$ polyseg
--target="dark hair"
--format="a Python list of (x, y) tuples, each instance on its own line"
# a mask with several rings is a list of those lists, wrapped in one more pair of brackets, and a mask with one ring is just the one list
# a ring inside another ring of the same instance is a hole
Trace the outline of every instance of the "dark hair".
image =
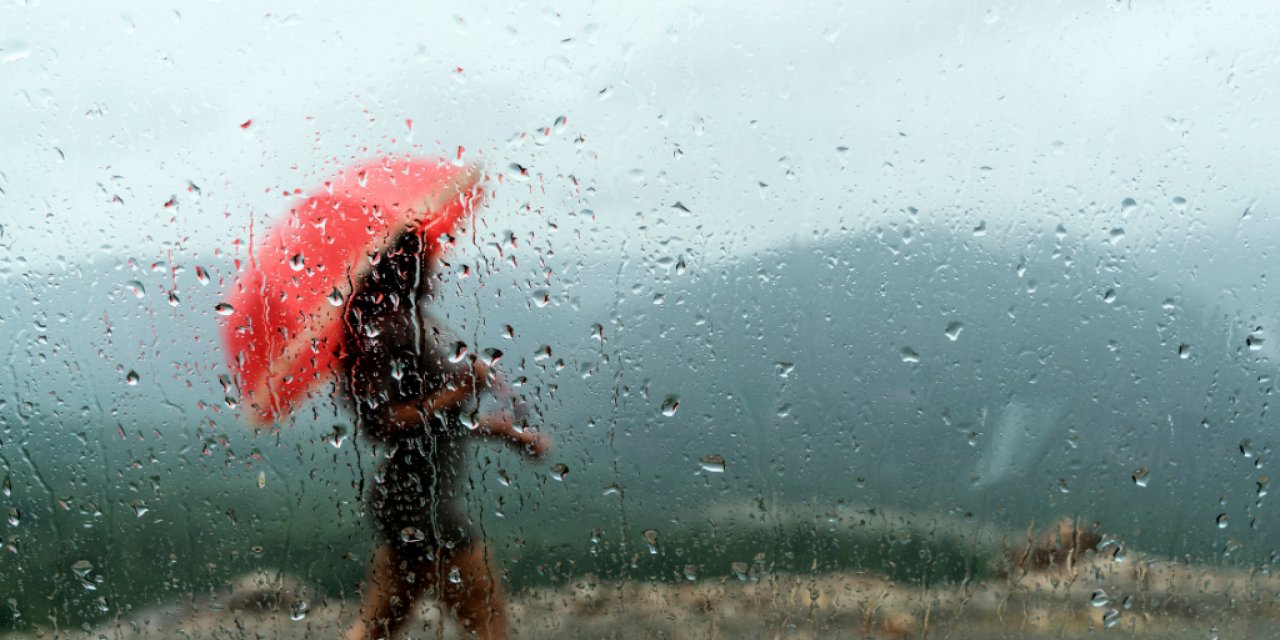
[(430, 294), (434, 288), (434, 276), (429, 261), (424, 259), (426, 248), (420, 236), (411, 229), (399, 234), (386, 248), (370, 259), (376, 260), (371, 269), (357, 284), (347, 311), (349, 320), (387, 309), (388, 305), (396, 306), (404, 304), (414, 305), (418, 299)]

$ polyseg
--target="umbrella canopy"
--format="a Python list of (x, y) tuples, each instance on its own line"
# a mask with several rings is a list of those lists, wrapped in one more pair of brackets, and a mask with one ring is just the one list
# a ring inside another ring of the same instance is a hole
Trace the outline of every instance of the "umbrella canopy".
[(304, 400), (306, 392), (332, 372), (344, 344), (346, 329), (343, 322), (346, 302), (370, 269), (375, 256), (404, 231), (413, 230), (422, 236), (429, 251), (442, 251), (449, 242), (448, 234), (483, 196), (480, 171), (475, 167), (459, 167), (446, 160), (405, 157), (382, 157), (339, 171), (276, 222), (256, 248), (250, 245), (251, 260), (236, 280), (221, 312), (227, 314), (222, 336), (230, 370), (236, 375), (242, 404), (254, 426), (264, 426), (282, 419)]

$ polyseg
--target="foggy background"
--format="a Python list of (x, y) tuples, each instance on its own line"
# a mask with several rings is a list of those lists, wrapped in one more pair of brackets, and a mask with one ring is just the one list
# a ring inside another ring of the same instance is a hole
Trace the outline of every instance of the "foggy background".
[[(215, 2), (168, 5), (5, 3), (0, 14), (0, 357), (0, 460), (9, 490), (12, 571), (33, 601), (80, 616), (103, 615), (65, 567), (91, 556), (120, 602), (161, 600), (250, 567), (282, 566), (327, 585), (360, 576), (368, 537), (355, 486), (370, 469), (370, 451), (320, 441), (348, 421), (319, 389), (317, 403), (274, 434), (253, 435), (226, 403), (214, 310), (254, 238), (336, 168), (380, 153), (404, 152), (483, 162), (494, 194), (454, 253), (456, 294), (441, 311), (474, 348), (502, 347), (558, 448), (546, 466), (527, 466), (492, 448), (476, 456), (474, 511), (514, 574), (567, 557), (600, 557), (593, 570), (625, 572), (652, 529), (671, 541), (649, 562), (705, 562), (707, 576), (728, 572), (719, 558), (824, 532), (926, 530), (992, 547), (1033, 518), (1082, 517), (1137, 548), (1217, 562), (1267, 563), (1278, 523), (1259, 492), (1269, 454), (1277, 347), (1277, 163), (1280, 18), (1266, 3), (1103, 2), (790, 4), (776, 7), (720, 3), (514, 5), (485, 11), (410, 2), (367, 9)], [(129, 546), (176, 525), (184, 532), (160, 550)], [(171, 553), (166, 582), (128, 573)], [(824, 567), (853, 565), (847, 548), (818, 553)], [(707, 542), (707, 527), (740, 536)], [(1151, 470), (1147, 487), (1131, 479), (1140, 467)]]

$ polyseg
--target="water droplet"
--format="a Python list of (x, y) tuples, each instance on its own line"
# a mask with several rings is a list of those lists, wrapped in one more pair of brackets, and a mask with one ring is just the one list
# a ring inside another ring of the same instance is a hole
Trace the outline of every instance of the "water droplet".
[(332, 429), (328, 439), (331, 445), (336, 449), (342, 447), (347, 437), (348, 432), (345, 426), (341, 424), (335, 424)]
[(1149, 468), (1144, 467), (1134, 471), (1132, 478), (1136, 486), (1143, 488), (1147, 487), (1149, 482), (1149, 475), (1150, 471)]
[(136, 386), (139, 382), (140, 378), (138, 373), (134, 370), (130, 370), (126, 375), (125, 380), (126, 384), (130, 386)]
[(736, 578), (741, 581), (747, 581), (749, 574), (749, 564), (741, 561), (736, 561), (731, 564), (731, 571)]
[(335, 307), (339, 307), (343, 305), (345, 301), (344, 294), (338, 289), (335, 287), (327, 297), (329, 304)]
[(1255, 457), (1256, 453), (1250, 440), (1246, 438), (1239, 443), (1238, 448), (1242, 456), (1248, 459)]
[(7, 520), (9, 525), (15, 527), (19, 525), (21, 521), (21, 512), (17, 507), (11, 506), (7, 509)]
[(700, 460), (700, 466), (701, 470), (710, 473), (724, 473), (726, 469), (726, 462), (723, 456), (713, 454), (704, 456)]
[(126, 289), (132, 293), (134, 297), (140, 299), (145, 296), (145, 287), (139, 280), (132, 280), (125, 284)]
[(1130, 595), (1123, 598), (1122, 605), (1124, 609), (1128, 610), (1132, 609), (1134, 603), (1134, 599), (1132, 595)]
[(1122, 241), (1125, 236), (1125, 230), (1122, 228), (1113, 228), (1109, 233), (1109, 238), (1108, 240), (1110, 244), (1115, 245)]
[(459, 568), (453, 567), (450, 571), (448, 575), (448, 579), (451, 583), (456, 584), (460, 584), (462, 580)]
[(590, 537), (591, 542), (594, 544), (598, 544), (602, 539), (604, 533), (602, 529), (597, 527), (598, 528), (593, 528)]
[(1097, 608), (1106, 607), (1110, 602), (1110, 598), (1103, 589), (1097, 589), (1092, 592), (1090, 600), (1090, 605)]
[(1259, 327), (1246, 338), (1246, 344), (1249, 350), (1254, 351), (1258, 351), (1263, 348), (1264, 340), (1262, 333), (1262, 328)]
[(646, 178), (646, 174), (644, 170), (640, 168), (635, 168), (628, 171), (628, 176), (631, 181), (639, 183), (640, 182), (644, 182)]
[(266, 485), (266, 477), (264, 471), (260, 471), (257, 478), (257, 485), (259, 489), (264, 489)]
[(1102, 619), (1104, 628), (1111, 628), (1118, 624), (1121, 614), (1121, 612), (1115, 609), (1110, 609), (1105, 612)]
[(658, 549), (659, 535), (657, 530), (653, 529), (649, 529), (644, 531), (642, 535), (646, 541), (650, 555), (654, 555), (658, 554), (659, 548)]
[(693, 564), (686, 564), (683, 569), (684, 578), (689, 581), (696, 581), (698, 578), (698, 567)]
[(299, 600), (291, 604), (289, 608), (290, 612), (289, 616), (291, 621), (301, 621), (305, 618), (309, 609), (309, 605), (307, 601), (303, 600)]
[(1229, 521), (1227, 514), (1223, 513), (1217, 516), (1216, 521), (1217, 527), (1220, 529), (1225, 529), (1228, 527)]
[(203, 286), (208, 284), (210, 279), (208, 272), (204, 268), (200, 266), (195, 266), (195, 274), (199, 283)]
[(921, 359), (919, 353), (910, 347), (904, 347), (901, 351), (901, 358), (903, 362), (912, 364), (919, 363)]
[(956, 321), (952, 321), (946, 327), (944, 333), (947, 338), (951, 341), (956, 341), (963, 330), (963, 323)]
[(569, 473), (569, 467), (562, 463), (557, 463), (552, 466), (550, 472), (552, 478), (558, 481), (563, 481)]
[(468, 348), (465, 342), (459, 341), (453, 345), (453, 350), (451, 355), (449, 358), (449, 362), (455, 364), (462, 361), (468, 355)]
[(567, 118), (563, 115), (556, 118), (554, 122), (553, 126), (554, 132), (558, 134), (564, 132), (567, 126)]
[(987, 232), (987, 228), (985, 220), (979, 222), (977, 226), (973, 228), (972, 232), (974, 236), (980, 237), (985, 236)]
[(513, 162), (508, 165), (508, 175), (514, 180), (521, 182), (527, 182), (529, 179), (528, 168)]
[(615, 483), (609, 483), (602, 488), (602, 496), (622, 496), (623, 492), (621, 487)]
[(1137, 208), (1137, 203), (1135, 199), (1129, 197), (1123, 199), (1121, 203), (1121, 209), (1122, 215), (1127, 217), (1129, 215)]
[(1262, 498), (1268, 494), (1267, 486), (1269, 482), (1269, 477), (1265, 475), (1258, 477), (1256, 482), (1257, 486), (1257, 497)]
[(417, 543), (422, 541), (425, 537), (423, 532), (419, 529), (415, 527), (409, 526), (401, 529), (399, 536), (401, 541), (407, 543)]
[(234, 311), (234, 307), (231, 304), (224, 302), (215, 305), (214, 310), (218, 315), (227, 316), (231, 315)]
[(1107, 304), (1111, 304), (1115, 302), (1117, 295), (1115, 288), (1108, 288), (1104, 293), (1102, 297), (1103, 302)]
[(74, 575), (82, 580), (89, 577), (94, 567), (92, 563), (86, 560), (80, 560), (75, 562), (71, 566), (71, 570)]
[(302, 270), (305, 266), (305, 257), (301, 252), (292, 256), (289, 260), (290, 269), (296, 272)]
[(668, 396), (663, 402), (661, 406), (661, 414), (666, 417), (671, 417), (675, 415), (680, 405), (679, 398), (676, 396)]
[(1191, 345), (1187, 343), (1181, 343), (1178, 348), (1178, 356), (1182, 359), (1188, 359), (1191, 354)]
[(13, 62), (28, 57), (32, 48), (26, 43), (19, 40), (6, 40), (0, 43), (0, 61), (7, 62)]

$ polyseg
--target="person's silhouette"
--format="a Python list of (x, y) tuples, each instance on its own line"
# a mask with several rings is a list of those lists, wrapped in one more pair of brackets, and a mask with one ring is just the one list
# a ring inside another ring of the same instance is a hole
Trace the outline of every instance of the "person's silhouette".
[[(467, 437), (478, 436), (503, 440), (517, 446), (528, 458), (541, 458), (550, 447), (547, 436), (520, 428), (525, 407), (496, 370), (474, 356), (460, 353), (460, 344), (425, 309), (435, 295), (437, 255), (429, 255), (417, 233), (410, 231), (397, 237), (356, 289), (346, 310), (347, 350), (343, 358), (343, 385), (352, 403), (359, 432), (383, 446), (386, 456), (367, 496), (379, 538), (358, 620), (347, 630), (347, 640), (394, 637), (411, 616), (420, 596), (432, 591), (466, 630), (482, 638), (504, 638), (507, 622), (505, 596), (491, 566), (491, 556), (459, 506)], [(486, 388), (497, 397), (512, 400), (512, 410), (482, 415), (465, 425), (462, 412)]]

